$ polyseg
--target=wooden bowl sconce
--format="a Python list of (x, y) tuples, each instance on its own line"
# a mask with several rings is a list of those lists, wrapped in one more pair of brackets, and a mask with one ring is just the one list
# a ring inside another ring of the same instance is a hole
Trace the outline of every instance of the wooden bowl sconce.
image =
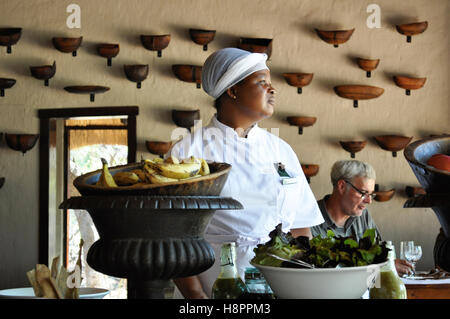
[(297, 93), (300, 94), (302, 93), (302, 87), (309, 85), (312, 80), (313, 76), (313, 73), (283, 73), (283, 76), (288, 84), (291, 86), (297, 87)]
[(53, 77), (55, 75), (56, 71), (56, 62), (54, 61), (52, 65), (34, 66), (30, 66), (30, 70), (33, 77), (40, 80), (44, 80), (44, 84), (45, 86), (49, 86), (49, 79)]
[(98, 54), (102, 57), (107, 58), (107, 66), (112, 66), (112, 58), (116, 57), (118, 54), (120, 50), (120, 48), (119, 44), (112, 44), (107, 43), (103, 44), (98, 44), (97, 49)]
[(302, 169), (304, 173), (308, 183), (310, 183), (310, 178), (317, 175), (319, 170), (319, 165), (315, 164), (301, 164)]
[(3, 186), (5, 181), (5, 177), (0, 177), (0, 190)]
[(0, 46), (6, 46), (7, 48), (7, 53), (10, 54), (12, 53), (12, 45), (15, 45), (19, 40), (21, 36), (22, 28), (0, 28)]
[(21, 151), (24, 155), (26, 152), (34, 147), (39, 137), (39, 134), (11, 134), (5, 133), (5, 137), (7, 145), (12, 149), (17, 151)]
[(137, 83), (137, 88), (140, 89), (141, 87), (141, 82), (145, 80), (147, 78), (149, 71), (149, 65), (124, 65), (124, 71), (128, 80), (132, 81)]
[(367, 142), (368, 141), (339, 141), (340, 144), (342, 148), (351, 154), (351, 158), (355, 158), (355, 153), (359, 152), (360, 151), (366, 146)]
[(146, 146), (148, 151), (152, 154), (159, 155), (160, 158), (164, 158), (164, 155), (169, 152), (172, 146), (172, 141), (168, 142), (152, 141), (146, 141)]
[(320, 39), (321, 39), (327, 43), (332, 44), (335, 48), (339, 47), (337, 46), (344, 43), (348, 41), (352, 35), (355, 29), (354, 28), (350, 30), (336, 30), (330, 31), (315, 29), (316, 32)]
[(162, 57), (162, 50), (164, 50), (169, 44), (171, 39), (171, 35), (169, 34), (165, 34), (167, 35), (141, 35), (140, 37), (142, 45), (148, 50), (153, 51), (157, 51), (157, 55), (158, 57)]
[(375, 201), (382, 202), (388, 201), (393, 197), (395, 193), (395, 189), (393, 189), (385, 191), (380, 191), (379, 188), (379, 184), (375, 184), (375, 192), (374, 192), (376, 195), (374, 199)]
[(263, 53), (267, 54), (269, 60), (272, 52), (272, 39), (264, 38), (240, 38), (238, 45), (238, 48), (254, 53)]
[(366, 77), (370, 78), (371, 76), (371, 72), (375, 70), (379, 64), (380, 59), (369, 59), (357, 58), (357, 63), (359, 67), (365, 71), (366, 71)]
[(418, 34), (422, 33), (426, 30), (428, 26), (428, 22), (427, 21), (423, 21), (423, 22), (412, 23), (406, 24), (396, 25), (396, 28), (399, 33), (407, 36), (407, 42), (410, 43), (412, 39), (411, 37)]
[(81, 45), (83, 37), (76, 38), (58, 37), (53, 37), (52, 40), (54, 47), (59, 51), (65, 53), (72, 53), (72, 56), (75, 57), (77, 56), (77, 51), (78, 49)]
[(405, 89), (406, 95), (410, 96), (410, 90), (415, 90), (419, 89), (423, 87), (425, 83), (427, 78), (417, 78), (402, 76), (394, 76), (393, 78), (396, 85), (401, 88)]
[(411, 197), (416, 197), (420, 195), (426, 195), (426, 192), (424, 188), (423, 187), (407, 186), (405, 188), (405, 192), (408, 197), (413, 198)]
[(358, 108), (358, 100), (364, 100), (376, 98), (384, 93), (384, 89), (379, 87), (364, 85), (341, 85), (336, 87), (335, 85), (334, 90), (337, 95), (343, 98), (350, 99), (354, 101), (353, 107)]
[(191, 38), (193, 42), (199, 45), (202, 45), (205, 52), (208, 48), (208, 44), (214, 40), (215, 35), (216, 31), (214, 30), (191, 29), (190, 29), (189, 28), (189, 33)]
[(5, 95), (5, 91), (3, 90), (13, 87), (16, 82), (16, 80), (15, 79), (5, 78), (0, 78), (0, 97), (4, 97)]
[(89, 94), (90, 96), (90, 101), (93, 102), (95, 101), (95, 94), (98, 94), (103, 93), (111, 89), (109, 87), (99, 86), (93, 86), (88, 85), (84, 86), (68, 86), (63, 88), (68, 92), (76, 94)]
[(172, 110), (172, 119), (175, 124), (180, 127), (186, 128), (190, 132), (195, 123), (195, 121), (200, 119), (200, 111), (198, 110)]
[(402, 150), (409, 144), (413, 137), (409, 137), (397, 135), (384, 135), (380, 136), (375, 136), (376, 143), (384, 150), (392, 152), (392, 156), (395, 157), (397, 156), (397, 152)]
[(302, 135), (303, 133), (303, 129), (304, 127), (308, 127), (314, 125), (317, 119), (316, 117), (295, 116), (288, 116), (286, 120), (290, 125), (299, 127), (298, 128), (298, 134)]
[(185, 82), (196, 83), (196, 86), (199, 90), (201, 87), (201, 74), (202, 68), (201, 66), (187, 65), (182, 65), (178, 64), (176, 65), (172, 65), (172, 70), (175, 76), (180, 80)]

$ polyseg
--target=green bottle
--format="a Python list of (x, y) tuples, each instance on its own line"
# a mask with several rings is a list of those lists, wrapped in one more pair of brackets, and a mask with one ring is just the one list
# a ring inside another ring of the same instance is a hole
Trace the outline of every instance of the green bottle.
[(370, 299), (407, 299), (407, 295), (406, 288), (403, 282), (400, 277), (399, 277), (395, 267), (395, 250), (393, 245), (388, 241), (386, 247), (392, 250), (388, 254), (388, 264), (381, 268), (379, 276), (380, 276), (380, 279), (374, 287), (370, 289)]
[(246, 292), (246, 287), (239, 275), (237, 269), (235, 262), (235, 242), (229, 243), (223, 243), (221, 250), (221, 270), (219, 275), (213, 285), (212, 290), (211, 298), (216, 299), (238, 299), (242, 297)]

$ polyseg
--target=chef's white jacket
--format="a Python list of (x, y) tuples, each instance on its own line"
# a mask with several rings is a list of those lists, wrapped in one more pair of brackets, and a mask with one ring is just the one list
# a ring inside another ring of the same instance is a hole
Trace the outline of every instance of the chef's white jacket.
[[(240, 276), (244, 279), (245, 267), (252, 267), (249, 263), (254, 256), (253, 249), (258, 243), (266, 243), (269, 239), (268, 234), (281, 222), (284, 231), (288, 233), (289, 229), (310, 227), (324, 222), (315, 198), (308, 184), (296, 154), (288, 144), (275, 135), (255, 125), (251, 128), (246, 137), (239, 137), (235, 130), (218, 121), (215, 115), (208, 126), (200, 128), (185, 137), (174, 145), (169, 154), (181, 159), (193, 156), (203, 158), (208, 161), (223, 162), (231, 164), (232, 168), (220, 196), (236, 199), (244, 206), (244, 210), (220, 210), (216, 211), (206, 229), (204, 237), (215, 250), (216, 262), (210, 269), (199, 275), (205, 292), (209, 295), (213, 284), (220, 271), (220, 249), (223, 242), (236, 242), (236, 262)], [(284, 165), (286, 172), (297, 181), (292, 184), (283, 185), (276, 166), (280, 162)]]

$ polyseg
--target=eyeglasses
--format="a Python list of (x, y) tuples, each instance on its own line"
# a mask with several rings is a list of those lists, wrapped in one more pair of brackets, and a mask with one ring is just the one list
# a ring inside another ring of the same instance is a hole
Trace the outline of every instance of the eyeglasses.
[(365, 191), (363, 191), (354, 186), (353, 184), (346, 180), (343, 180), (348, 184), (361, 195), (361, 197), (363, 200), (369, 198), (372, 200), (376, 197), (376, 194), (374, 193), (369, 193)]

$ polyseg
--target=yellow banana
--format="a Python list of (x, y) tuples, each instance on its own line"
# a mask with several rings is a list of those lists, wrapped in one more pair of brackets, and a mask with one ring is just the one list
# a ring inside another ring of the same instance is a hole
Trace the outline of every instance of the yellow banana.
[(158, 184), (162, 183), (175, 182), (179, 179), (169, 178), (159, 174), (152, 168), (147, 165), (144, 165), (144, 169), (147, 179), (153, 184)]
[(139, 176), (133, 172), (127, 171), (123, 171), (125, 172), (119, 172), (117, 173), (113, 176), (114, 180), (118, 185), (123, 186), (132, 185), (138, 183), (140, 180)]
[(164, 163), (176, 164), (180, 164), (180, 162), (175, 156), (172, 156), (168, 157), (165, 161), (164, 159)]
[(201, 160), (201, 167), (199, 173), (199, 174), (203, 176), (211, 174), (210, 173), (210, 171), (208, 163), (203, 158), (199, 160)]
[(96, 184), (97, 186), (106, 187), (118, 187), (113, 177), (109, 171), (107, 161), (103, 158), (101, 158), (102, 164), (103, 164), (102, 171), (102, 172), (99, 179)]
[(145, 182), (147, 182), (147, 178), (145, 172), (141, 169), (135, 169), (130, 172), (137, 174), (136, 175), (139, 177), (140, 181)]
[(190, 156), (189, 158), (185, 159), (182, 160), (182, 163), (201, 163), (201, 159), (197, 158), (194, 156)]
[(149, 167), (155, 170), (159, 174), (169, 178), (182, 179), (194, 176), (198, 174), (201, 168), (201, 164), (196, 162), (197, 163), (182, 163), (178, 164), (164, 163), (147, 163)]

